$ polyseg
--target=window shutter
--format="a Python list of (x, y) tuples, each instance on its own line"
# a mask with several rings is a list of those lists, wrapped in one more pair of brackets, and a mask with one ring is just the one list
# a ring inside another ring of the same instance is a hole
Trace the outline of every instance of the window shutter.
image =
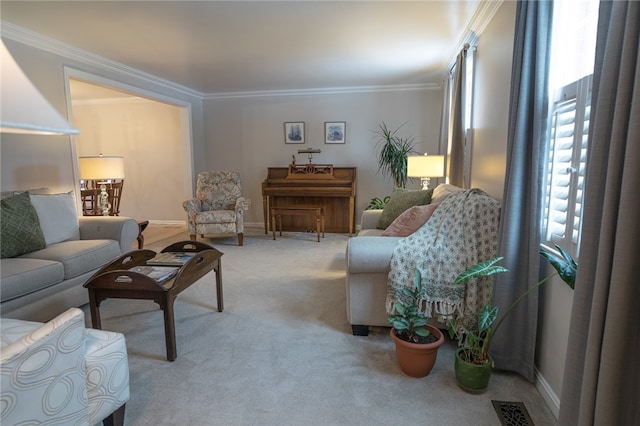
[(557, 244), (568, 250), (573, 255), (577, 257), (581, 231), (584, 182), (586, 167), (590, 109), (590, 96), (591, 78), (590, 76), (563, 88), (558, 99), (553, 105), (550, 116), (548, 157), (546, 167), (545, 210), (543, 220), (543, 240), (552, 246)]

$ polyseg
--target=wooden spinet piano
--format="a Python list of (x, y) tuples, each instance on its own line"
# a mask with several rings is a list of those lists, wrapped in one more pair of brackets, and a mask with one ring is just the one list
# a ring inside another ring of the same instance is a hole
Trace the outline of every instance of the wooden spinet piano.
[[(312, 164), (292, 165), (288, 167), (269, 167), (267, 177), (262, 183), (263, 211), (265, 222), (265, 234), (269, 232), (270, 221), (270, 207), (288, 205), (316, 205), (324, 207), (326, 232), (354, 234), (355, 230), (356, 167), (334, 167), (330, 165)], [(304, 232), (310, 229), (305, 217), (299, 216), (287, 216), (282, 218), (282, 226), (284, 231)]]

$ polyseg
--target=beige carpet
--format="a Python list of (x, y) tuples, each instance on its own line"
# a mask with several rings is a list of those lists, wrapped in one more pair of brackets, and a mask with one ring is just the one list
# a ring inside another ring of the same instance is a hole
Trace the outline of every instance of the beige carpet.
[[(489, 390), (483, 395), (469, 395), (458, 388), (452, 371), (454, 343), (449, 341), (441, 348), (436, 365), (428, 377), (421, 379), (409, 378), (400, 371), (387, 328), (374, 328), (368, 337), (351, 336), (345, 313), (345, 249), (348, 235), (329, 234), (318, 244), (313, 233), (286, 233), (275, 241), (261, 229), (247, 229), (244, 247), (237, 247), (235, 237), (209, 240), (222, 255), (225, 312), (216, 312), (214, 277), (212, 272), (180, 295), (175, 303), (178, 357), (173, 363), (166, 361), (162, 313), (154, 303), (146, 301), (106, 300), (101, 307), (104, 328), (125, 333), (129, 355), (131, 397), (126, 410), (126, 425), (384, 425), (407, 424), (436, 425), (501, 425), (490, 400), (523, 401), (536, 425), (555, 425), (555, 419), (532, 384), (513, 374), (494, 373)], [(148, 243), (146, 247), (157, 251), (175, 240), (187, 239), (185, 232), (175, 237)]]

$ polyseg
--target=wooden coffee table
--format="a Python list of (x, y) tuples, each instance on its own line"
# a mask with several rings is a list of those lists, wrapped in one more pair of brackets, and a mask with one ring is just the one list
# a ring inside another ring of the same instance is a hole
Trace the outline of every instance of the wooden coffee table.
[(83, 286), (88, 289), (92, 324), (93, 328), (102, 329), (99, 307), (102, 301), (108, 298), (152, 300), (160, 306), (164, 313), (164, 321), (167, 359), (172, 362), (177, 358), (175, 331), (174, 312), (174, 303), (176, 296), (186, 289), (212, 270), (216, 272), (217, 310), (223, 312), (223, 299), (221, 257), (223, 253), (204, 243), (193, 241), (181, 241), (165, 248), (160, 252), (192, 252), (197, 253), (182, 266), (174, 277), (161, 283), (141, 273), (130, 271), (133, 267), (147, 265), (147, 261), (155, 257), (157, 253), (150, 250), (135, 250), (122, 255), (96, 272)]

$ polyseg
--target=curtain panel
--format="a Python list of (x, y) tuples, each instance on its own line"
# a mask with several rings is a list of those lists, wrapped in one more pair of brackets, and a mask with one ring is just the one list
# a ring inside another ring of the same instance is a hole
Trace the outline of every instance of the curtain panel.
[[(539, 280), (540, 258), (539, 254), (543, 172), (546, 149), (545, 135), (547, 119), (548, 93), (548, 82), (553, 4), (548, 1), (519, 1), (517, 5), (511, 84), (507, 148), (507, 162), (499, 238), (498, 254), (504, 257), (503, 264), (510, 272), (494, 276), (493, 303), (501, 309), (499, 315), (532, 285)], [(529, 380), (534, 381), (534, 361), (538, 314), (538, 295), (536, 290), (520, 303), (494, 337), (491, 353), (497, 369), (515, 371)]]
[(593, 81), (591, 119), (585, 187), (584, 219), (579, 265), (576, 282), (563, 380), (559, 425), (640, 425), (640, 367), (637, 359), (640, 352), (640, 311), (637, 304), (640, 299), (640, 263), (637, 258), (640, 251), (640, 200), (637, 194), (640, 181), (640, 86), (640, 1), (601, 1), (600, 6)]

